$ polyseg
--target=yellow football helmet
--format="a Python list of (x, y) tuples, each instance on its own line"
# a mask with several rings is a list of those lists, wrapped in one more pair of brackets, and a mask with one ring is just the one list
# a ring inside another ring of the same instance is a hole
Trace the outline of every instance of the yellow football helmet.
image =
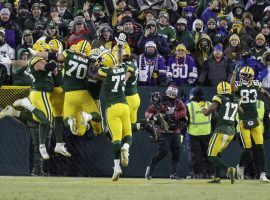
[[(131, 51), (128, 43), (124, 43), (122, 47), (122, 55), (124, 60), (127, 59), (127, 60), (129, 59), (131, 55)], [(112, 53), (114, 56), (119, 58), (120, 57), (119, 46), (117, 45), (115, 45), (112, 50)]]
[(82, 40), (76, 44), (75, 52), (80, 53), (78, 54), (83, 54), (85, 56), (89, 56), (91, 53), (91, 47), (90, 43), (86, 40)]
[(101, 65), (105, 67), (113, 68), (117, 66), (118, 66), (118, 61), (117, 57), (116, 57), (111, 53), (106, 53), (102, 55), (101, 56)]
[(61, 53), (63, 50), (63, 46), (61, 42), (62, 41), (60, 41), (56, 39), (53, 39), (49, 41), (50, 49), (51, 51), (57, 53)]
[(224, 81), (220, 82), (217, 86), (217, 92), (219, 95), (226, 94), (231, 94), (232, 92), (232, 90), (230, 84), (227, 82)]
[(254, 78), (254, 71), (250, 66), (247, 66), (243, 67), (240, 71), (239, 75), (240, 77), (240, 81), (241, 81), (243, 85), (247, 85), (251, 83)]
[(40, 52), (49, 51), (50, 51), (50, 45), (49, 45), (43, 40), (39, 40), (41, 41), (36, 41), (33, 45), (33, 50)]

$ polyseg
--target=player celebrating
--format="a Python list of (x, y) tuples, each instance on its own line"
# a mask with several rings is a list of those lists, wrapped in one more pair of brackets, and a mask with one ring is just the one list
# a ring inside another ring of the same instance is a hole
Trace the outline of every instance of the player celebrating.
[(235, 133), (235, 117), (237, 112), (239, 108), (239, 101), (240, 102), (238, 98), (231, 94), (232, 91), (229, 83), (223, 81), (218, 84), (217, 89), (218, 94), (213, 97), (213, 102), (208, 109), (202, 107), (201, 110), (203, 114), (207, 116), (216, 111), (218, 112), (218, 117), (215, 131), (209, 143), (208, 150), (208, 159), (212, 162), (215, 167), (215, 175), (213, 179), (208, 183), (220, 183), (220, 169), (226, 170), (228, 178), (230, 178), (232, 184), (234, 183), (236, 170), (232, 167), (228, 167), (224, 162), (224, 161), (220, 159), (220, 155), (222, 152), (228, 145), (233, 138)]
[(112, 178), (113, 181), (117, 181), (122, 173), (120, 165), (120, 154), (121, 156), (121, 162), (123, 166), (127, 166), (129, 161), (129, 148), (132, 142), (132, 133), (130, 119), (130, 114), (129, 107), (126, 100), (125, 93), (125, 68), (118, 67), (118, 62), (116, 58), (110, 53), (106, 53), (101, 56), (101, 67), (96, 75), (95, 74), (96, 79), (103, 79), (103, 89), (105, 97), (106, 114), (107, 122), (110, 131), (112, 136), (113, 147), (114, 155), (114, 172)]
[(240, 179), (244, 179), (244, 170), (243, 165), (245, 158), (249, 157), (251, 152), (252, 143), (251, 138), (254, 140), (255, 145), (261, 165), (260, 166), (260, 181), (265, 182), (269, 182), (265, 174), (264, 168), (265, 166), (265, 162), (263, 144), (263, 135), (262, 130), (260, 125), (259, 127), (258, 117), (258, 113), (256, 108), (256, 104), (258, 93), (259, 92), (265, 95), (269, 100), (270, 98), (269, 93), (261, 87), (261, 83), (257, 80), (253, 80), (254, 78), (254, 72), (252, 68), (248, 66), (242, 67), (239, 73), (240, 81), (236, 81), (237, 68), (233, 73), (230, 83), (233, 91), (237, 91), (241, 99), (241, 103), (244, 113), (239, 113), (240, 125), (240, 134), (241, 140), (243, 144), (244, 149), (241, 155), (240, 161), (237, 167), (237, 173)]

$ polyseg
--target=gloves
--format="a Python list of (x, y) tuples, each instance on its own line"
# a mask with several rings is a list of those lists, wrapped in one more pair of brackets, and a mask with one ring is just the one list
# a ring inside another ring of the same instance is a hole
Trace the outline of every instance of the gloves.
[(36, 56), (38, 52), (38, 51), (33, 50), (32, 48), (28, 48), (29, 51), (31, 55)]
[(241, 69), (241, 67), (237, 64), (235, 67), (235, 68), (233, 72), (233, 74), (237, 75), (240, 71)]
[(5, 57), (1, 55), (0, 56), (0, 63), (3, 64), (9, 64), (10, 66), (11, 62), (11, 61), (9, 57)]
[(117, 37), (119, 38), (115, 37), (115, 41), (116, 41), (118, 46), (124, 46), (122, 45), (126, 43), (126, 35), (123, 33), (119, 33), (121, 34)]

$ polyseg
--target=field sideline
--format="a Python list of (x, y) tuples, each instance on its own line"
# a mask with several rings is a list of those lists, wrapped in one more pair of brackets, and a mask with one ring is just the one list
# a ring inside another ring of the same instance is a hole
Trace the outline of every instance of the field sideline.
[(238, 181), (234, 184), (232, 186), (228, 180), (222, 180), (222, 184), (207, 184), (205, 180), (188, 180), (172, 181), (168, 179), (154, 179), (150, 181), (140, 178), (123, 178), (116, 182), (112, 182), (110, 178), (92, 178), (48, 177), (14, 177), (0, 176), (0, 199), (3, 200), (87, 200), (85, 199), (94, 200), (142, 200), (146, 199), (151, 200), (162, 200), (160, 199), (168, 200), (172, 199), (175, 200), (180, 199), (187, 200), (191, 199), (194, 200), (198, 199), (199, 200), (228, 200), (252, 200), (256, 199), (263, 200), (270, 200), (270, 184), (264, 184), (254, 180), (244, 181)]

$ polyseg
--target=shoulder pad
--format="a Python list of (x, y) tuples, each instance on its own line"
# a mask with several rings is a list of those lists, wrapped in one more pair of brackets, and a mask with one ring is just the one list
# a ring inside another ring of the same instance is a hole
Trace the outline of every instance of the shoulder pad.
[(221, 104), (222, 102), (221, 97), (219, 95), (215, 95), (212, 100), (213, 101), (215, 101)]
[(252, 81), (254, 86), (261, 86), (261, 82), (258, 80), (254, 80)]

